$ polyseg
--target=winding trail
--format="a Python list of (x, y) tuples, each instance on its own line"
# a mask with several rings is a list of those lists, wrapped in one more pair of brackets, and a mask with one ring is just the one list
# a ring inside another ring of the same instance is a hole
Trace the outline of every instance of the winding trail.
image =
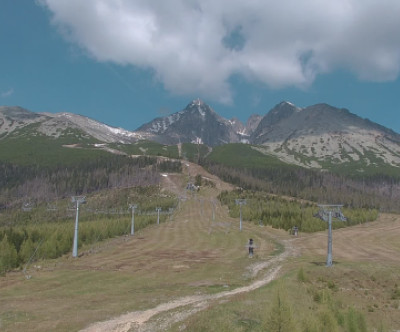
[[(208, 307), (211, 302), (238, 294), (252, 291), (265, 285), (276, 279), (282, 266), (281, 263), (290, 256), (294, 255), (294, 249), (289, 240), (283, 241), (285, 249), (281, 254), (273, 257), (267, 261), (257, 263), (252, 265), (251, 269), (252, 275), (257, 274), (263, 270), (267, 269), (263, 276), (249, 285), (211, 295), (197, 295), (184, 297), (165, 303), (160, 304), (153, 308), (143, 311), (136, 311), (125, 314), (107, 321), (99, 322), (92, 324), (80, 332), (121, 332), (136, 331), (140, 332), (151, 331), (163, 331), (166, 326), (184, 319), (193, 314)], [(190, 308), (186, 308), (182, 311), (173, 313), (156, 322), (151, 322), (150, 319), (155, 316), (182, 307), (191, 306)]]
[[(170, 325), (183, 320), (195, 313), (205, 309), (210, 306), (213, 302), (233, 296), (238, 294), (252, 291), (261, 287), (269, 283), (278, 277), (283, 261), (296, 252), (290, 240), (283, 240), (284, 251), (276, 256), (272, 256), (247, 266), (248, 274), (253, 280), (249, 285), (230, 290), (224, 291), (214, 294), (186, 296), (167, 302), (159, 304), (153, 308), (142, 311), (138, 311), (130, 312), (108, 320), (94, 323), (85, 328), (80, 332), (129, 332), (127, 331), (143, 332), (166, 331)], [(206, 172), (199, 166), (191, 163), (187, 163), (192, 174), (200, 174), (215, 181), (217, 193), (222, 190), (233, 189), (230, 185), (225, 183), (218, 178)], [(162, 178), (164, 182), (163, 186), (179, 195), (185, 183), (180, 183), (181, 179), (170, 175)], [(203, 207), (202, 202), (198, 202), (202, 208), (198, 208), (192, 213), (197, 213), (198, 225), (203, 216)], [(222, 214), (228, 214), (225, 210)], [(276, 237), (275, 240), (280, 241)]]

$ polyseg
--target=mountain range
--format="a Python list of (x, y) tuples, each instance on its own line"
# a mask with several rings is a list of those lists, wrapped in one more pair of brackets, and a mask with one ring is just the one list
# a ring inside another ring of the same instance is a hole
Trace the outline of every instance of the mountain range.
[(231, 143), (246, 143), (264, 154), (275, 156), (284, 162), (310, 168), (325, 168), (329, 166), (350, 163), (361, 171), (364, 166), (379, 166), (383, 164), (397, 168), (400, 167), (400, 134), (366, 119), (361, 118), (345, 109), (341, 109), (325, 104), (319, 104), (303, 108), (298, 107), (289, 102), (281, 102), (264, 115), (252, 115), (245, 124), (237, 119), (226, 119), (217, 114), (211, 107), (199, 99), (190, 102), (185, 109), (167, 116), (154, 119), (133, 131), (113, 127), (83, 116), (70, 113), (34, 113), (19, 107), (0, 106), (0, 142), (28, 135), (36, 135), (56, 139), (67, 134), (83, 137), (103, 147), (110, 143), (129, 144), (145, 140), (157, 142), (166, 145), (176, 145), (182, 143), (191, 143), (202, 144), (213, 147)]

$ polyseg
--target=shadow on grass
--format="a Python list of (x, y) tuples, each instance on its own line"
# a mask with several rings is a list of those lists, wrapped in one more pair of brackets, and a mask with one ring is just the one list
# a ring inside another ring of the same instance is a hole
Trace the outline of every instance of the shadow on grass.
[[(310, 263), (313, 264), (317, 266), (326, 266), (326, 262), (317, 262), (315, 261)], [(339, 262), (335, 261), (333, 261), (332, 264), (332, 266), (340, 264)]]

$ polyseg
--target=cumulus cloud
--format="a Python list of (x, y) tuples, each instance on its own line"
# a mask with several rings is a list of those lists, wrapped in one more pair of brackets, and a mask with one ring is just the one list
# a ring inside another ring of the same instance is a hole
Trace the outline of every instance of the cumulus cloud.
[(10, 88), (12, 89), (5, 90), (7, 91), (2, 91), (0, 94), (0, 95), (2, 98), (6, 98), (10, 96), (14, 93), (14, 89)]
[(393, 80), (398, 77), (400, 68), (400, 1), (396, 0), (290, 0), (286, 1), (242, 0), (134, 0), (39, 0), (41, 4), (52, 12), (52, 21), (69, 41), (77, 44), (96, 60), (151, 69), (167, 90), (177, 94), (196, 94), (228, 104), (233, 99), (229, 80), (233, 75), (241, 75), (251, 82), (260, 82), (271, 89), (292, 86), (310, 86), (317, 75), (334, 71), (338, 68), (348, 70), (363, 80), (382, 81)]

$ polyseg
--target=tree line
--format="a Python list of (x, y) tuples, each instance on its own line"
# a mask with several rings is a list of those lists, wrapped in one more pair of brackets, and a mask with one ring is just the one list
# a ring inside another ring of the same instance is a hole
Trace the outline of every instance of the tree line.
[[(5, 211), (0, 214), (0, 274), (38, 260), (56, 258), (69, 252), (72, 248), (75, 210), (67, 208), (72, 206), (69, 199), (65, 199), (58, 202), (58, 209), (54, 211), (48, 211), (44, 203), (29, 211), (24, 212), (20, 209)], [(163, 213), (160, 214), (160, 222), (165, 222), (169, 216), (170, 210), (176, 208), (178, 201), (176, 197), (165, 195), (160, 195), (158, 186), (147, 186), (130, 188), (105, 190), (87, 196), (87, 205), (81, 205), (79, 223), (79, 247), (86, 246), (112, 237), (130, 234), (131, 220), (131, 213), (128, 209), (131, 203), (138, 204), (135, 213), (135, 231), (156, 223), (157, 219), (156, 207), (160, 207)], [(125, 214), (96, 214), (92, 211), (97, 208), (122, 210)], [(90, 209), (85, 208), (90, 205)]]
[(205, 161), (204, 166), (213, 174), (218, 176), (222, 179), (239, 187), (245, 189), (259, 191), (264, 191), (273, 194), (290, 196), (325, 204), (341, 204), (353, 208), (369, 208), (389, 212), (400, 212), (400, 206), (398, 202), (400, 198), (400, 180), (386, 176), (374, 175), (356, 178), (351, 178), (327, 172), (323, 172), (295, 167), (248, 168), (227, 166), (221, 163), (209, 162)]
[[(238, 198), (246, 199), (246, 204), (242, 206), (242, 216), (244, 220), (265, 225), (269, 225), (275, 228), (290, 230), (296, 225), (301, 232), (313, 232), (325, 230), (327, 226), (325, 221), (318, 218), (318, 213), (319, 209), (317, 205), (309, 202), (301, 202), (294, 199), (287, 199), (265, 193), (266, 192), (237, 190), (235, 191), (223, 191), (218, 197), (222, 204), (227, 205), (231, 216), (235, 218), (239, 218), (240, 208), (235, 201)], [(332, 224), (334, 229), (345, 227), (376, 220), (378, 216), (378, 210), (374, 209), (360, 208), (343, 208), (342, 211), (347, 220), (345, 221), (336, 221)]]
[(125, 156), (111, 156), (109, 157), (102, 157), (83, 163), (66, 166), (40, 167), (33, 165), (26, 166), (0, 162), (0, 209), (14, 208), (28, 199), (37, 203), (75, 195), (83, 195), (106, 189), (139, 186), (157, 185), (160, 180), (159, 172), (181, 172), (181, 163), (177, 161), (146, 156), (132, 158)]
[[(23, 266), (28, 263), (43, 259), (51, 259), (59, 257), (71, 251), (73, 240), (73, 223), (61, 222), (48, 222), (50, 223), (31, 224), (20, 226), (0, 229), (0, 275), (12, 269)], [(79, 247), (86, 246), (103, 240), (109, 238), (129, 234), (131, 220), (129, 216), (118, 216), (112, 217), (108, 216), (105, 218), (98, 218), (95, 220), (80, 220), (79, 225)], [(135, 219), (135, 230), (137, 231), (157, 221), (154, 216), (137, 215)], [(167, 218), (167, 215), (160, 215), (160, 222), (164, 222)]]

